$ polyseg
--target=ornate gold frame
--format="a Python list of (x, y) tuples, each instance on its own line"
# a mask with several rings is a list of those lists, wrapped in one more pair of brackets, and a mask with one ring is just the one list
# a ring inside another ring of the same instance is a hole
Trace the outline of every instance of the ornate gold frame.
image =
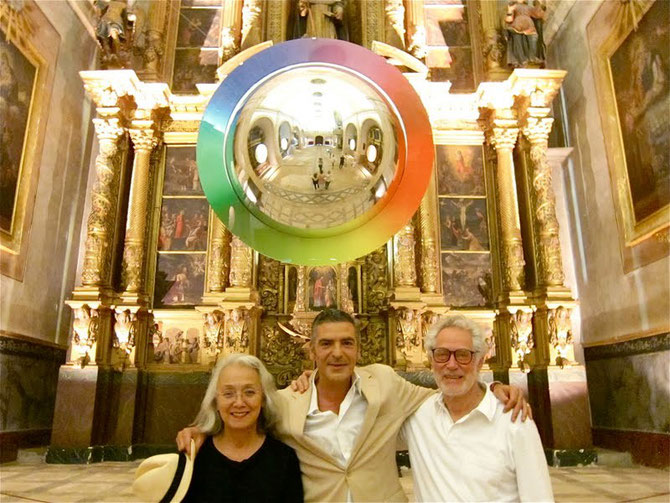
[[(667, 205), (639, 222), (635, 220), (621, 127), (617, 107), (610, 63), (610, 58), (635, 28), (630, 17), (622, 15), (623, 5), (618, 2), (606, 2), (596, 13), (587, 26), (587, 35), (591, 51), (601, 118), (610, 173), (611, 183), (616, 208), (619, 216), (617, 220), (623, 240), (624, 248), (633, 248), (670, 225), (670, 205)], [(655, 0), (636, 0), (633, 7), (640, 11), (640, 17), (646, 13), (653, 4)], [(603, 26), (611, 27), (606, 34)]]
[[(35, 80), (33, 87), (20, 167), (13, 216), (9, 233), (0, 230), (0, 273), (22, 282), (28, 246), (28, 235), (32, 220), (39, 171), (47, 121), (56, 60), (61, 38), (34, 2), (28, 2), (20, 14), (24, 22), (33, 29), (29, 32), (23, 29), (20, 35), (15, 30), (9, 42), (15, 45), (19, 50), (36, 68)], [(7, 17), (1, 16), (0, 36), (6, 37), (7, 29)]]

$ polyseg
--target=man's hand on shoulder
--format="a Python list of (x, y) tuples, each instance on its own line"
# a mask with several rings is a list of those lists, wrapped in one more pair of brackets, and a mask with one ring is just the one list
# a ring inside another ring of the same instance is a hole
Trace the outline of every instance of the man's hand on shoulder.
[(512, 410), (511, 420), (515, 422), (520, 412), (522, 421), (524, 421), (528, 418), (532, 419), (532, 411), (523, 394), (522, 390), (518, 387), (509, 385), (505, 385), (494, 381), (491, 386), (492, 391), (498, 400), (499, 400), (505, 405), (504, 412)]
[(187, 427), (178, 432), (176, 439), (177, 446), (179, 451), (184, 452), (189, 456), (190, 445), (192, 439), (195, 443), (195, 456), (204, 442), (207, 436), (206, 434), (201, 432), (197, 427)]
[(305, 370), (296, 380), (291, 381), (290, 388), (293, 391), (297, 392), (301, 394), (305, 393), (310, 387), (310, 378), (313, 372), (313, 371), (309, 370)]

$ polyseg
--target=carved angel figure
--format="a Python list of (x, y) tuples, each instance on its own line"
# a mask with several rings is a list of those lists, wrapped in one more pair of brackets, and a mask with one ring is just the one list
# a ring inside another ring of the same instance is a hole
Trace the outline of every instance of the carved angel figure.
[(227, 353), (241, 353), (245, 352), (249, 345), (247, 324), (247, 314), (245, 308), (237, 308), (229, 311), (226, 317), (225, 324), (225, 342)]
[(95, 355), (95, 346), (98, 327), (98, 314), (96, 310), (92, 309), (86, 303), (79, 308), (75, 309), (74, 314), (75, 318), (73, 322), (73, 335), (71, 353), (71, 361), (81, 368), (85, 367)]
[(124, 310), (115, 314), (114, 335), (113, 346), (129, 353), (134, 346), (135, 326), (136, 316), (131, 313), (130, 310)]
[(407, 308), (402, 308), (398, 310), (397, 325), (397, 330), (396, 345), (405, 360), (407, 360), (412, 350), (420, 346), (419, 321), (414, 310)]
[(531, 369), (527, 367), (525, 357), (530, 353), (534, 346), (532, 322), (532, 315), (530, 312), (518, 311), (512, 316), (511, 323), (511, 337), (512, 347), (514, 348), (518, 366), (522, 372), (527, 372)]
[(224, 315), (220, 310), (216, 310), (204, 315), (204, 343), (203, 360), (206, 360), (206, 363), (214, 363), (223, 349), (223, 329)]
[(557, 352), (556, 364), (562, 368), (571, 363), (568, 357), (569, 346), (572, 342), (570, 311), (565, 306), (560, 306), (552, 311), (549, 316), (549, 328), (550, 340)]

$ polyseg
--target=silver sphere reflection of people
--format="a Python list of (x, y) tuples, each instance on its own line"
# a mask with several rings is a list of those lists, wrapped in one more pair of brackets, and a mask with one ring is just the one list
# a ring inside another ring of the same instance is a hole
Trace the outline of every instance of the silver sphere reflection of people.
[(212, 372), (209, 384), (194, 423), (208, 437), (196, 456), (190, 487), (183, 502), (215, 501), (220, 502), (290, 502), (303, 501), (303, 491), (299, 462), (294, 450), (271, 436), (277, 419), (276, 390), (272, 377), (258, 358), (244, 354), (232, 354), (218, 361)]

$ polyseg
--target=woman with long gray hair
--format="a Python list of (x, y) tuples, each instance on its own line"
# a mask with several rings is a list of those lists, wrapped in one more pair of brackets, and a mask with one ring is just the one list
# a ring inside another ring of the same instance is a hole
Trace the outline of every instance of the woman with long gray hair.
[(303, 492), (299, 462), (294, 450), (276, 439), (272, 435), (277, 416), (276, 401), (276, 389), (272, 377), (258, 358), (244, 354), (232, 354), (220, 360), (214, 368), (199, 412), (193, 424), (208, 436), (195, 459), (190, 486), (183, 502), (215, 502), (292, 502), (303, 501)]

